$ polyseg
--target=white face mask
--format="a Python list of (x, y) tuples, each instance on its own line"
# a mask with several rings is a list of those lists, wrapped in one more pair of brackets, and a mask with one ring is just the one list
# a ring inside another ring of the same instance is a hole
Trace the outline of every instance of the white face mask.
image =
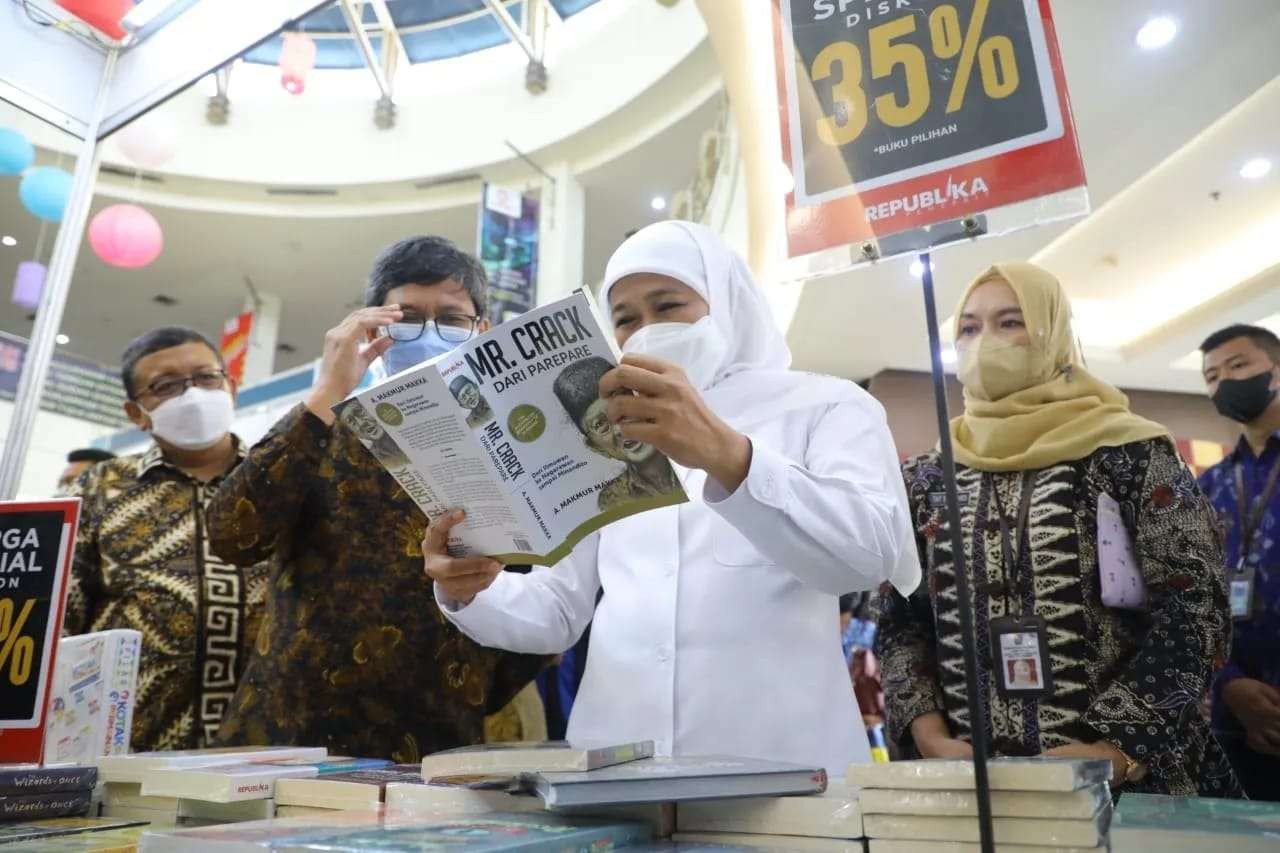
[(724, 364), (729, 348), (728, 343), (708, 314), (694, 323), (659, 323), (646, 326), (635, 332), (623, 346), (623, 352), (654, 356), (677, 364), (683, 369), (693, 385), (700, 390), (707, 390)]
[(202, 450), (211, 447), (223, 438), (229, 430), (234, 416), (234, 404), (230, 393), (225, 390), (210, 390), (192, 386), (177, 397), (165, 401), (148, 413), (152, 423), (151, 431), (153, 435), (176, 447), (186, 450)]

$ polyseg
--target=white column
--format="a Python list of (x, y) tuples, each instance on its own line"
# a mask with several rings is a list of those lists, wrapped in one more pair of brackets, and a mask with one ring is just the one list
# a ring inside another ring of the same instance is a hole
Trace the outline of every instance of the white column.
[(540, 238), (536, 296), (537, 305), (542, 305), (567, 295), (587, 283), (584, 278), (585, 204), (584, 190), (567, 162), (559, 162), (549, 167), (548, 172), (555, 180), (543, 180), (540, 208)]
[(266, 380), (273, 374), (278, 341), (278, 331), (282, 305), (280, 297), (271, 293), (258, 293), (256, 299), (251, 296), (247, 298), (244, 310), (253, 312), (254, 316), (251, 325), (242, 386), (250, 386)]

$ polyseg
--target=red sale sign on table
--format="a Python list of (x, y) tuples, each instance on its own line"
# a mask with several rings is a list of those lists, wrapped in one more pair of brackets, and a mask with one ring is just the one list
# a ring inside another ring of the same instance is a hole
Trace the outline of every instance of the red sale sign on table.
[(793, 257), (940, 223), (1085, 185), (1085, 178), (1048, 0), (778, 0), (775, 17), (783, 152), (796, 184), (786, 203), (789, 253)]
[(0, 763), (37, 763), (41, 761), (49, 695), (63, 618), (80, 505), (79, 498), (28, 502), (0, 502)]

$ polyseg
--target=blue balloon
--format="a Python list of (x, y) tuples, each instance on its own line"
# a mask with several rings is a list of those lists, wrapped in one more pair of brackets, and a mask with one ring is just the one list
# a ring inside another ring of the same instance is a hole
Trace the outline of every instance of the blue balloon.
[(35, 216), (49, 222), (61, 222), (72, 189), (72, 174), (58, 168), (45, 166), (31, 169), (24, 174), (19, 187), (19, 196), (24, 207)]
[(18, 175), (31, 166), (34, 160), (35, 153), (33, 145), (20, 132), (6, 128), (0, 128), (0, 175)]

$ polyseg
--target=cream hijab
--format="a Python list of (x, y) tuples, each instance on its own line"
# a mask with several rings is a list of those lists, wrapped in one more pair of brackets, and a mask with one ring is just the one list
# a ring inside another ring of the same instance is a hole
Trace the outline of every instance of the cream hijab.
[(964, 390), (965, 412), (950, 423), (956, 461), (970, 468), (995, 472), (1034, 470), (1087, 457), (1101, 447), (1111, 447), (1169, 435), (1164, 426), (1130, 413), (1128, 399), (1122, 392), (1086, 371), (1071, 325), (1070, 304), (1058, 279), (1034, 264), (1013, 262), (994, 265), (975, 279), (959, 302), (955, 332), (959, 334), (959, 317), (973, 290), (984, 282), (999, 278), (1009, 284), (1018, 299), (1031, 340), (1031, 385), (997, 400), (984, 399), (969, 387)]

